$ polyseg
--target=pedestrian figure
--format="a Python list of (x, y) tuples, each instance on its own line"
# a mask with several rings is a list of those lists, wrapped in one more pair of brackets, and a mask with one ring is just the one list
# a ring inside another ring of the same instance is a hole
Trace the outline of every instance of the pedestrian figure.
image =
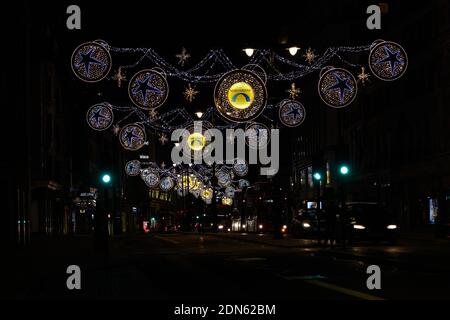
[(325, 212), (325, 245), (329, 244), (328, 243), (328, 239), (330, 241), (330, 245), (333, 246), (336, 239), (336, 228), (337, 218), (336, 218), (339, 211), (338, 207), (334, 201), (330, 201), (327, 205)]

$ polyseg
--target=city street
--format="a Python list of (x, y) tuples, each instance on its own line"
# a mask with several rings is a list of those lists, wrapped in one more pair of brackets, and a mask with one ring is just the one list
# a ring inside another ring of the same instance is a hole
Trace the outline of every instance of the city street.
[[(29, 277), (29, 282), (20, 286), (15, 282), (16, 297), (37, 298), (43, 297), (64, 298), (114, 298), (183, 301), (253, 300), (264, 300), (271, 301), (315, 299), (361, 299), (365, 300), (382, 299), (448, 299), (450, 282), (447, 264), (441, 263), (450, 252), (449, 246), (437, 246), (433, 244), (402, 240), (397, 246), (375, 245), (369, 244), (347, 249), (330, 249), (319, 247), (307, 240), (304, 247), (282, 247), (284, 239), (273, 245), (260, 244), (228, 238), (222, 235), (178, 234), (152, 234), (147, 236), (115, 237), (110, 242), (111, 253), (108, 259), (100, 259), (91, 254), (90, 237), (77, 237), (77, 245), (66, 240), (45, 243), (47, 247), (33, 248), (35, 256), (27, 259), (32, 270), (13, 269), (17, 278)], [(66, 277), (65, 268), (70, 264), (80, 265), (82, 272), (82, 290), (75, 292), (68, 291), (65, 284)], [(367, 266), (375, 263), (381, 267), (381, 290), (368, 290), (366, 286)], [(73, 245), (78, 251), (67, 251)]]

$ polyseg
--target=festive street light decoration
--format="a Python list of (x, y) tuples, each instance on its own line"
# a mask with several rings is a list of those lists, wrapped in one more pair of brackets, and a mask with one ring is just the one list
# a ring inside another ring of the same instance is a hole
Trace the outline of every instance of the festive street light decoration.
[(342, 108), (347, 106), (355, 100), (357, 93), (357, 82), (353, 75), (345, 69), (331, 67), (321, 75), (318, 85), (319, 96), (326, 105), (335, 108)]
[(119, 140), (124, 149), (131, 151), (136, 151), (143, 147), (146, 140), (146, 134), (144, 129), (142, 126), (135, 124), (128, 124), (121, 129), (119, 135)]
[(130, 160), (132, 161), (128, 161), (125, 165), (125, 171), (128, 176), (136, 176), (140, 174), (141, 170), (141, 165), (140, 161), (136, 160)]
[(111, 107), (106, 103), (100, 103), (90, 107), (86, 114), (86, 120), (90, 128), (97, 131), (103, 131), (109, 128), (112, 124), (114, 120), (114, 115)]
[(243, 176), (247, 175), (249, 169), (248, 165), (245, 161), (243, 162), (236, 162), (233, 166), (233, 170), (235, 174), (239, 177), (243, 177)]
[(169, 86), (164, 74), (160, 73), (158, 69), (146, 69), (138, 72), (131, 78), (128, 88), (128, 93), (131, 100), (137, 107), (147, 110), (151, 110), (160, 107), (167, 99), (169, 90)]
[(154, 188), (159, 185), (160, 180), (159, 178), (159, 174), (156, 172), (149, 172), (143, 179), (146, 185), (150, 188)]
[(285, 100), (280, 104), (279, 111), (279, 118), (282, 124), (288, 127), (296, 127), (300, 125), (304, 122), (306, 116), (306, 112), (304, 106), (299, 102), (295, 100)]
[(259, 116), (266, 106), (267, 98), (267, 93), (264, 81), (254, 72), (247, 70), (241, 69), (229, 72), (223, 75), (221, 79), (217, 82), (214, 93), (214, 99), (216, 108), (220, 115), (229, 121), (238, 122), (245, 122), (254, 119)]
[(161, 178), (159, 185), (160, 187), (163, 192), (167, 192), (171, 190), (174, 186), (174, 182), (172, 178), (168, 176)]
[(408, 58), (406, 52), (403, 47), (394, 42), (381, 40), (374, 42), (369, 55), (369, 66), (372, 73), (381, 80), (386, 81), (391, 81), (399, 79), (406, 71), (408, 64)]
[(270, 140), (270, 132), (269, 128), (265, 125), (257, 122), (253, 122), (248, 124), (245, 130), (245, 139), (246, 143), (249, 147), (253, 149), (264, 148), (269, 144)]
[(92, 42), (87, 42), (80, 45), (74, 50), (71, 59), (71, 64), (72, 70), (77, 77), (83, 81), (88, 82), (96, 82), (100, 81), (106, 77), (110, 71), (112, 63), (112, 59), (106, 44), (100, 41), (96, 41)]
[(227, 206), (231, 206), (233, 203), (233, 199), (229, 197), (223, 197), (222, 200), (222, 204)]

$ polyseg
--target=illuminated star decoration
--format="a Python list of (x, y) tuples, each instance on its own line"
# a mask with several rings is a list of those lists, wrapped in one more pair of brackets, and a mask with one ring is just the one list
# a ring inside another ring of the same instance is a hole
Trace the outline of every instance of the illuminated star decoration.
[(376, 64), (389, 63), (391, 75), (395, 75), (395, 69), (397, 65), (402, 65), (404, 64), (403, 60), (399, 57), (400, 53), (400, 50), (399, 50), (395, 52), (391, 50), (386, 46), (385, 45), (384, 50), (386, 54), (386, 57), (374, 63)]
[(299, 110), (300, 109), (296, 107), (292, 105), (291, 104), (291, 110), (285, 114), (288, 115), (293, 115), (295, 120), (298, 118), (301, 118), (301, 114)]
[(358, 80), (361, 81), (362, 84), (365, 85), (365, 82), (370, 80), (369, 79), (370, 75), (369, 74), (365, 72), (365, 67), (361, 67), (361, 73), (358, 74)]
[(159, 140), (161, 144), (161, 145), (165, 145), (167, 143), (168, 139), (166, 135), (166, 134), (163, 133), (159, 135)]
[(179, 59), (178, 64), (182, 66), (183, 67), (186, 62), (190, 57), (190, 56), (189, 52), (188, 54), (185, 48), (183, 46), (181, 53), (176, 55), (177, 58)]
[(161, 90), (149, 84), (150, 78), (153, 76), (151, 76), (151, 75), (144, 79), (146, 80), (137, 80), (138, 85), (136, 87), (134, 90), (134, 93), (139, 92), (140, 92), (144, 101), (146, 101), (147, 95), (147, 91), (149, 91), (155, 93), (159, 95), (162, 94)]
[(327, 88), (327, 90), (339, 90), (340, 103), (341, 102), (343, 104), (346, 92), (346, 91), (349, 92), (353, 89), (349, 86), (349, 79), (347, 78), (342, 78), (336, 73), (334, 73), (334, 78), (335, 76), (336, 83)]
[(198, 93), (194, 88), (192, 88), (191, 84), (188, 84), (188, 87), (186, 88), (185, 89), (184, 93), (183, 93), (187, 101), (192, 102), (195, 97)]
[(122, 71), (120, 66), (118, 70), (116, 73), (113, 77), (113, 80), (116, 80), (119, 88), (121, 88), (122, 81), (126, 81), (127, 80), (125, 75)]
[(101, 120), (99, 119), (106, 119), (108, 118), (102, 115), (101, 114), (101, 110), (103, 109), (99, 109), (96, 111), (94, 111), (91, 117), (95, 119), (96, 125), (98, 126), (100, 125), (99, 121)]
[(315, 56), (314, 50), (313, 50), (309, 47), (306, 52), (303, 56), (308, 63), (311, 64), (313, 63), (316, 57), (316, 54)]
[(128, 145), (132, 145), (132, 142), (133, 138), (139, 138), (139, 137), (135, 135), (133, 131), (134, 131), (133, 128), (129, 128), (125, 134), (125, 138), (127, 139)]
[(90, 49), (87, 53), (84, 53), (80, 52), (81, 60), (78, 64), (77, 67), (81, 66), (79, 65), (84, 65), (85, 73), (86, 77), (87, 76), (89, 75), (90, 67), (91, 64), (102, 65), (104, 64), (100, 61), (96, 59), (92, 58), (92, 54), (94, 49)]
[(120, 126), (116, 124), (113, 126), (113, 130), (112, 128), (114, 135), (118, 136), (117, 135), (119, 134), (120, 130)]
[(287, 94), (288, 92), (289, 94), (290, 99), (295, 99), (301, 92), (301, 90), (297, 88), (296, 87), (295, 83), (291, 83), (291, 86), (289, 90), (286, 90)]
[(149, 110), (149, 117), (151, 121), (152, 119), (152, 121), (156, 119), (158, 115), (157, 111), (153, 108)]

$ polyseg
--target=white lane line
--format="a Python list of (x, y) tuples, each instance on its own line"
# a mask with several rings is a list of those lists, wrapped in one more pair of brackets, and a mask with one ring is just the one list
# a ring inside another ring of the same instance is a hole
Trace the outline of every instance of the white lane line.
[(375, 296), (365, 293), (339, 286), (328, 283), (318, 280), (304, 280), (304, 282), (331, 290), (335, 291), (351, 296), (366, 300), (386, 300), (383, 298)]

